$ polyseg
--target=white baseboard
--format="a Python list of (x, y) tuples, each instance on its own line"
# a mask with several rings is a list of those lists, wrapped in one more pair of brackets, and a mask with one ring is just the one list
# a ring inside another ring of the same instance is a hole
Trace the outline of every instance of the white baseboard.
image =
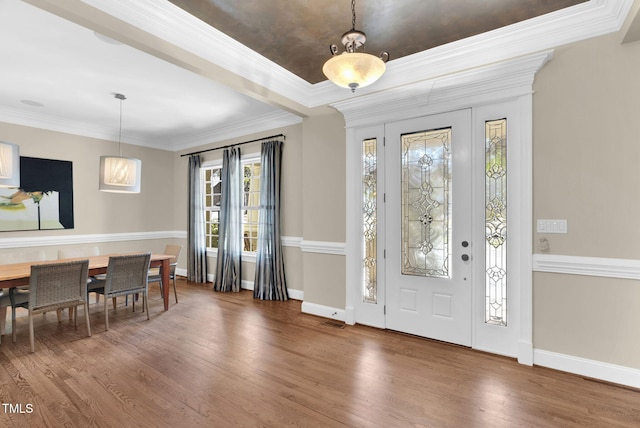
[(345, 311), (341, 309), (325, 306), (303, 301), (301, 309), (302, 312), (305, 313), (322, 317), (336, 320), (345, 321)]
[(534, 350), (534, 365), (541, 366), (571, 373), (587, 377), (606, 381), (635, 388), (640, 388), (640, 370), (623, 366), (615, 365), (568, 355), (542, 350)]
[(304, 300), (304, 292), (301, 290), (291, 289), (289, 289), (287, 290), (289, 298), (292, 299), (302, 301)]

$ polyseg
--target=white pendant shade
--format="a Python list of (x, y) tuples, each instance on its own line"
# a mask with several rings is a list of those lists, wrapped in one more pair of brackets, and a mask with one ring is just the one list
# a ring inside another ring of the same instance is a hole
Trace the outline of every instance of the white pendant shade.
[(139, 159), (114, 156), (101, 156), (100, 161), (100, 176), (99, 191), (122, 193), (140, 193), (141, 171), (141, 162)]
[(350, 53), (345, 52), (329, 59), (323, 66), (323, 72), (328, 79), (340, 87), (349, 88), (353, 91), (357, 88), (365, 87), (373, 83), (383, 75), (386, 69), (385, 62), (380, 58), (370, 54), (359, 52)]
[(19, 146), (15, 144), (6, 142), (0, 141), (0, 187), (20, 187), (20, 163)]

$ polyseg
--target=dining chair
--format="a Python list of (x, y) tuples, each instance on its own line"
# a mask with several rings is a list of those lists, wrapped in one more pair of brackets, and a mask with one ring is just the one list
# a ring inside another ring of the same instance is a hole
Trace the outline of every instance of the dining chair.
[[(64, 259), (79, 258), (87, 257), (96, 256), (100, 255), (99, 249), (96, 245), (92, 247), (66, 247), (58, 249), (58, 260)], [(87, 281), (89, 283), (96, 280), (105, 278), (104, 274), (99, 275), (90, 276)], [(96, 303), (99, 303), (99, 294), (96, 293)]]
[[(174, 256), (170, 264), (170, 269), (169, 278), (173, 283), (174, 294), (175, 298), (175, 302), (178, 303), (178, 299), (176, 285), (176, 281), (175, 272), (177, 265), (177, 263), (183, 247), (180, 245), (169, 244), (165, 246), (163, 254), (170, 255)], [(159, 282), (161, 294), (163, 292), (162, 276), (160, 274), (160, 268), (154, 268), (149, 271), (148, 278), (148, 282), (150, 283)]]
[[(107, 268), (106, 276), (104, 280), (95, 281), (87, 285), (88, 292), (96, 292), (104, 295), (104, 304), (105, 330), (109, 329), (108, 310), (107, 299), (112, 298), (115, 307), (115, 298), (119, 296), (124, 296), (142, 294), (143, 298), (143, 309), (147, 314), (147, 319), (149, 319), (148, 303), (148, 275), (151, 253), (143, 253), (137, 254), (117, 256), (110, 256)], [(135, 297), (134, 297), (132, 307), (135, 312)]]
[(42, 313), (67, 307), (73, 307), (74, 324), (77, 328), (77, 307), (82, 304), (84, 308), (87, 331), (87, 335), (91, 336), (90, 322), (86, 295), (87, 295), (88, 260), (78, 260), (67, 262), (32, 265), (29, 284), (29, 292), (25, 293), (15, 288), (10, 288), (10, 294), (12, 310), (12, 316), (13, 342), (16, 343), (16, 322), (15, 311), (18, 306), (28, 309), (31, 353), (35, 351), (33, 316), (38, 313)]
[[(46, 261), (46, 253), (42, 250), (32, 250), (34, 251), (1, 253), (0, 256), (0, 264), (10, 264), (37, 261)], [(9, 289), (0, 289), (0, 343), (5, 332), (6, 316), (7, 308), (11, 307), (11, 303), (9, 293)], [(19, 289), (28, 293), (28, 286), (24, 286)]]

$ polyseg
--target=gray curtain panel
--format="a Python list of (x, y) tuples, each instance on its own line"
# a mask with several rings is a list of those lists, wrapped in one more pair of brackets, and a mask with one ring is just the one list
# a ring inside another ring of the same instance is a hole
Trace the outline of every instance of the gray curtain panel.
[(188, 193), (189, 197), (188, 210), (188, 226), (187, 279), (192, 282), (203, 283), (207, 281), (206, 247), (205, 226), (201, 172), (201, 159), (199, 155), (193, 155), (189, 157), (188, 176)]
[(241, 288), (241, 257), (243, 249), (243, 242), (241, 216), (241, 209), (243, 205), (243, 172), (240, 149), (236, 147), (223, 150), (223, 158), (220, 212), (219, 237), (217, 258), (216, 273), (214, 281), (214, 290), (226, 292), (230, 291), (239, 292)]
[(261, 162), (259, 227), (254, 285), (254, 298), (265, 300), (288, 300), (281, 240), (280, 213), (280, 186), (282, 145), (282, 141), (270, 141), (262, 143)]

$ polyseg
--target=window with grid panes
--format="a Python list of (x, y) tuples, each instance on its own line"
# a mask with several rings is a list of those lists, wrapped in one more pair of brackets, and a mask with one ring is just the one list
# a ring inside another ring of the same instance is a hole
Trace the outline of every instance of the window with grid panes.
[[(260, 164), (259, 160), (243, 160), (243, 204), (241, 212), (242, 218), (243, 252), (255, 252), (257, 248), (258, 229), (260, 198)], [(219, 166), (204, 168), (205, 188), (205, 205), (206, 239), (207, 248), (218, 248), (220, 212), (222, 168)]]

